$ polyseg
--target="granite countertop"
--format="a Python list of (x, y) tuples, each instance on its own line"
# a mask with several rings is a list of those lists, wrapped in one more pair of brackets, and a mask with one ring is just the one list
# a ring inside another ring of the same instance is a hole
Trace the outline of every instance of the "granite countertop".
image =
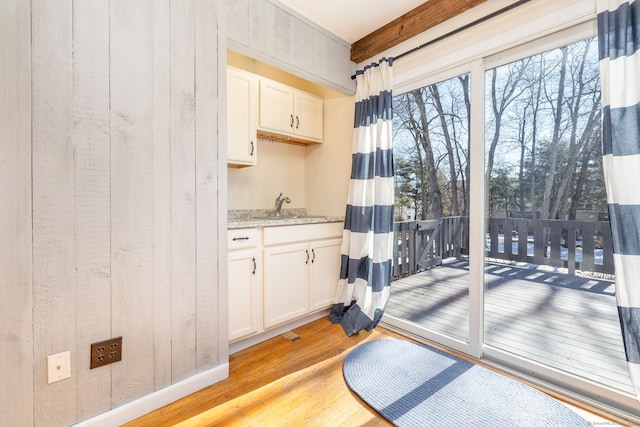
[(266, 227), (292, 225), (337, 222), (343, 222), (345, 217), (336, 216), (314, 215), (307, 214), (306, 209), (283, 209), (279, 217), (273, 217), (273, 210), (240, 210), (228, 212), (228, 229), (260, 227)]

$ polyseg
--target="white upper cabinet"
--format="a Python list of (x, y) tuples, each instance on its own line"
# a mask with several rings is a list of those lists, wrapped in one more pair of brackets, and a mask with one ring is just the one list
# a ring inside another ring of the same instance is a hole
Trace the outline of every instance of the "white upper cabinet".
[(319, 142), (323, 141), (323, 110), (324, 104), (322, 99), (316, 96), (296, 90), (294, 93), (295, 123), (294, 128), (294, 133), (300, 137)]
[(227, 134), (228, 138), (227, 151), (228, 165), (234, 167), (242, 167), (255, 165), (257, 161), (257, 140), (259, 83), (258, 76), (230, 67), (227, 70)]
[(296, 89), (278, 82), (267, 79), (260, 79), (260, 97), (259, 128), (264, 131), (276, 133), (287, 137), (294, 142), (322, 142), (323, 136), (323, 123), (324, 103), (322, 98)]

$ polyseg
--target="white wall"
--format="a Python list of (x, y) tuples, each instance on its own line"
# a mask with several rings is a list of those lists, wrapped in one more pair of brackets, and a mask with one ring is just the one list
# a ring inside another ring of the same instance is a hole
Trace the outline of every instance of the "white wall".
[(350, 96), (325, 100), (325, 115), (324, 128), (325, 142), (321, 145), (314, 145), (307, 148), (306, 190), (307, 208), (308, 212), (319, 215), (344, 216), (345, 212), (351, 170), (354, 109), (354, 97)]

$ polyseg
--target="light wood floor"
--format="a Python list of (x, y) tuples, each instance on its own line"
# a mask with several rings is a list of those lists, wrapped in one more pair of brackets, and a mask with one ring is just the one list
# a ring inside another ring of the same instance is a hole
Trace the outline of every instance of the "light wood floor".
[[(342, 363), (349, 351), (361, 342), (392, 337), (402, 339), (406, 338), (380, 327), (371, 332), (363, 332), (353, 337), (347, 337), (339, 325), (331, 325), (327, 318), (323, 318), (292, 331), (300, 338), (293, 341), (282, 336), (277, 337), (236, 353), (230, 357), (230, 374), (229, 378), (184, 398), (127, 424), (126, 427), (154, 426), (332, 426), (386, 426), (390, 425), (349, 390), (342, 377)], [(616, 425), (594, 415), (590, 419), (612, 425)]]

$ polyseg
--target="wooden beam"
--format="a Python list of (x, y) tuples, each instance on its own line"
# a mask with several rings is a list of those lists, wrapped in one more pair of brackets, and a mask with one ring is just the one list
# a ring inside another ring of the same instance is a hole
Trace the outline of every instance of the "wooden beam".
[(351, 49), (351, 61), (359, 63), (380, 53), (431, 28), (448, 20), (486, 1), (487, 0), (430, 0), (426, 2), (354, 43)]

